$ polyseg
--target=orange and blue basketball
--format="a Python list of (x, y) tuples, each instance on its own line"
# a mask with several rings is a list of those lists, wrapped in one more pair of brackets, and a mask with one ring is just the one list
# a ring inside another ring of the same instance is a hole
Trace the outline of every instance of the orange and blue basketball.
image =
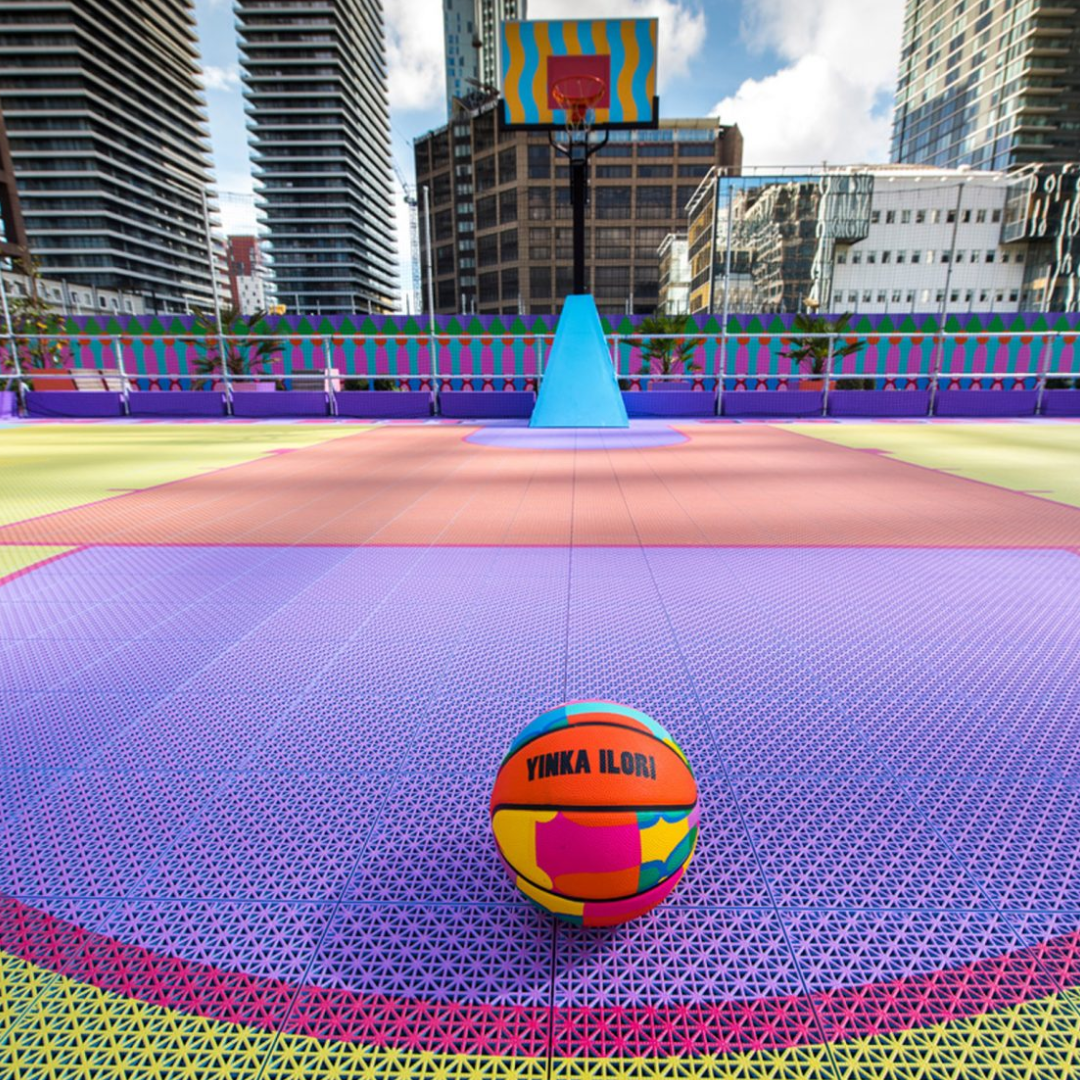
[(542, 909), (572, 924), (594, 927), (617, 925), (642, 915), (667, 898), (682, 877), (696, 845), (699, 819), (697, 786), (687, 759), (670, 734), (642, 711), (605, 701), (565, 704), (540, 716), (517, 737), (500, 766), (491, 798), (491, 821), (499, 850), (521, 892)]

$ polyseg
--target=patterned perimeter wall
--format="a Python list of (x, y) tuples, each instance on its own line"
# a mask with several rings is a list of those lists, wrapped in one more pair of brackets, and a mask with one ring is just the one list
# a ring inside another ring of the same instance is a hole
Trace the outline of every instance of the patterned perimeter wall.
[[(945, 389), (971, 386), (971, 371), (993, 371), (998, 377), (980, 380), (988, 388), (1034, 388), (1035, 379), (1009, 378), (1010, 373), (1045, 369), (1065, 375), (1080, 375), (1080, 351), (1076, 347), (1080, 314), (1050, 315), (1030, 314), (949, 317), (943, 340), (936, 315), (860, 316), (854, 324), (854, 339), (865, 341), (865, 347), (843, 361), (842, 373), (877, 377), (879, 387), (923, 387), (936, 366), (953, 377), (940, 383)], [(289, 315), (250, 330), (282, 336), (282, 356), (272, 369), (291, 387), (290, 375), (325, 369), (329, 358), (343, 376), (388, 378), (415, 390), (429, 388), (431, 367), (429, 326), (421, 317), (345, 316), (316, 319)], [(532, 389), (557, 317), (440, 316), (435, 319), (441, 389)], [(68, 320), (68, 333), (82, 335), (73, 348), (77, 368), (116, 371), (118, 350), (122, 350), (125, 373), (136, 376), (140, 389), (187, 389), (202, 349), (183, 335), (190, 330), (191, 318), (145, 316), (124, 320), (81, 317)], [(782, 357), (793, 315), (737, 315), (729, 318), (725, 371), (736, 378), (726, 381), (725, 390), (777, 388), (792, 371), (792, 363)], [(687, 324), (704, 338), (694, 357), (702, 372), (696, 384), (712, 390), (722, 355), (721, 321), (715, 316), (694, 316)], [(619, 344), (620, 372), (633, 388), (640, 385), (640, 349), (625, 340)], [(605, 332), (631, 338), (642, 317), (625, 317), (617, 321), (604, 319)], [(1057, 331), (1049, 338), (1032, 337), (1032, 332)]]

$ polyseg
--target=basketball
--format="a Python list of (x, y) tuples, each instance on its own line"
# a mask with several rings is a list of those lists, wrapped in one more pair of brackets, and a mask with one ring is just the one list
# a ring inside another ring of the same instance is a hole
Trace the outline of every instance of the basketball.
[(520, 891), (538, 907), (569, 923), (590, 927), (620, 925), (649, 911), (672, 893), (685, 871), (697, 841), (699, 813), (696, 783), (688, 762), (669, 732), (641, 711), (608, 702), (580, 702), (564, 705), (541, 715), (518, 736), (501, 764), (491, 797), (490, 814), (497, 846)]

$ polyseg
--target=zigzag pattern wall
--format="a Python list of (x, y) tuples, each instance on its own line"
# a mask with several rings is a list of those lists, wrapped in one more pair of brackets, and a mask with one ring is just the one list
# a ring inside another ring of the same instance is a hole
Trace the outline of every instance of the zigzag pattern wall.
[[(943, 386), (970, 387), (974, 372), (994, 372), (980, 384), (1011, 389), (1035, 384), (1019, 374), (1041, 367), (1066, 375), (1080, 375), (1080, 313), (950, 316), (944, 328), (951, 336), (941, 339), (939, 321), (935, 315), (864, 315), (853, 321), (851, 339), (865, 342), (862, 348), (844, 360), (838, 371), (875, 379), (879, 388), (923, 385), (935, 367), (952, 376)], [(418, 389), (431, 387), (431, 337), (428, 326), (412, 316), (337, 316), (317, 319), (290, 315), (238, 330), (281, 336), (281, 352), (269, 370), (288, 384), (291, 379), (332, 366), (345, 378), (392, 380), (394, 385)], [(441, 316), (436, 319), (437, 369), (441, 388), (484, 390), (532, 389), (554, 330), (557, 317)], [(71, 349), (70, 365), (82, 369), (116, 371), (118, 342), (126, 371), (144, 389), (190, 388), (204, 350), (203, 339), (190, 336), (190, 317), (141, 316), (124, 319), (85, 317), (69, 318), (65, 332), (78, 336)], [(697, 384), (712, 389), (722, 360), (728, 377), (725, 390), (750, 390), (781, 385), (793, 369), (785, 356), (793, 315), (739, 315), (728, 318), (725, 358), (718, 316), (688, 317), (686, 328), (701, 337), (694, 354)], [(619, 335), (620, 376), (633, 388), (640, 385), (641, 351), (633, 336), (642, 317), (604, 318), (605, 333)], [(1052, 337), (1032, 336), (1041, 331), (1056, 331)]]

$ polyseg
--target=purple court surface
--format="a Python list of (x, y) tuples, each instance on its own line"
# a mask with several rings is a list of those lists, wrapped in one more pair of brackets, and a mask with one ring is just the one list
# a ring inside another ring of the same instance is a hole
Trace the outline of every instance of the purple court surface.
[[(0, 585), (0, 894), (0, 1075), (14, 1077), (328, 1077), (803, 1078), (1075, 1078), (1080, 1066), (1080, 558), (1073, 550), (855, 547), (142, 546), (124, 543), (80, 548)], [(528, 904), (498, 862), (486, 814), (493, 774), (513, 735), (545, 708), (573, 699), (615, 699), (650, 713), (676, 736), (696, 772), (702, 800), (701, 843), (678, 890), (653, 914), (619, 930), (595, 931), (555, 924)], [(555, 450), (616, 450), (627, 437), (648, 450), (676, 433), (661, 425), (622, 432), (541, 433), (538, 445)], [(528, 429), (491, 425), (468, 437), (473, 443), (519, 448)]]

